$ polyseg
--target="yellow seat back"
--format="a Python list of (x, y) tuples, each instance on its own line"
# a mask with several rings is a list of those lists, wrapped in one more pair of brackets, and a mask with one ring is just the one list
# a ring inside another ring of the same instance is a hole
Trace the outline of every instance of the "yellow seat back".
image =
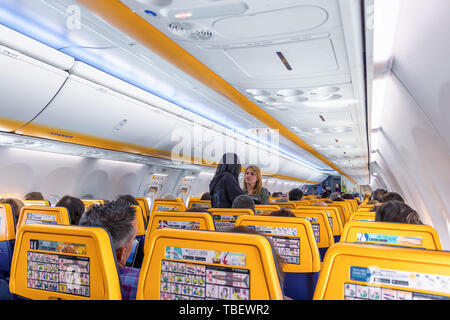
[(348, 223), (352, 221), (370, 221), (374, 222), (376, 217), (376, 213), (374, 212), (362, 212), (356, 211), (358, 212), (353, 212), (350, 216)]
[(83, 203), (85, 206), (85, 210), (86, 210), (91, 206), (95, 204), (99, 205), (103, 205), (105, 204), (105, 200), (101, 199), (80, 199)]
[(228, 231), (233, 228), (238, 217), (242, 215), (254, 215), (253, 211), (250, 209), (242, 209), (236, 208), (238, 209), (220, 208), (212, 208), (208, 210), (212, 215), (216, 232), (217, 231)]
[(70, 223), (68, 210), (64, 207), (55, 207), (33, 206), (24, 206), (21, 210), (18, 223), (17, 221), (17, 229), (24, 225), (35, 224), (58, 224), (69, 225)]
[(15, 238), (15, 231), (14, 216), (12, 210), (11, 205), (7, 204), (0, 204), (0, 241), (7, 241), (14, 240)]
[(214, 223), (212, 217), (209, 213), (201, 212), (154, 212), (151, 217), (149, 225), (147, 234), (150, 234), (159, 228), (174, 228), (178, 229), (201, 230), (206, 230), (215, 231)]
[(146, 232), (146, 222), (145, 222), (143, 213), (141, 207), (136, 205), (132, 205), (131, 208), (132, 206), (135, 210), (136, 218), (137, 232), (136, 236), (144, 236)]
[(341, 242), (360, 242), (378, 244), (415, 247), (436, 250), (442, 250), (441, 242), (438, 234), (436, 230), (430, 226), (426, 225), (380, 222), (355, 221), (351, 221), (346, 224), (341, 238)]
[(312, 212), (320, 212), (322, 211), (326, 213), (332, 230), (333, 236), (339, 236), (342, 234), (344, 226), (340, 216), (338, 208), (334, 207), (309, 206), (301, 206), (297, 205), (295, 210), (302, 210)]
[(370, 204), (370, 205), (366, 203), (362, 203), (359, 207), (358, 205), (358, 210), (360, 209), (367, 208), (371, 209), (375, 206), (372, 204)]
[(372, 212), (374, 209), (372, 205), (372, 208), (360, 208), (355, 212)]
[(146, 198), (135, 198), (142, 210), (144, 217), (146, 223), (148, 223), (149, 218), (150, 214), (148, 203)]
[(405, 300), (446, 299), (450, 298), (450, 252), (385, 246), (370, 245), (350, 243), (338, 243), (329, 249), (324, 260), (314, 295), (314, 300), (361, 300)]
[(10, 291), (16, 295), (35, 300), (76, 299), (82, 300), (87, 299), (101, 300), (112, 299), (121, 299), (120, 283), (116, 265), (116, 260), (109, 235), (103, 228), (54, 225), (25, 225), (19, 229), (11, 267)]
[(326, 213), (322, 211), (319, 212), (315, 210), (297, 210), (290, 210), (295, 216), (308, 219), (311, 223), (318, 248), (327, 248), (334, 244), (334, 239), (333, 234), (330, 223), (328, 217)]
[(283, 271), (296, 273), (319, 272), (321, 263), (319, 252), (311, 224), (307, 219), (302, 219), (290, 217), (267, 216), (253, 215), (254, 216), (245, 215), (238, 218), (236, 222), (236, 226), (243, 226), (261, 233), (271, 238), (275, 249), (283, 262)]
[(268, 240), (260, 235), (223, 232), (193, 231), (164, 228), (153, 232), (148, 243), (149, 249), (144, 258), (140, 275), (136, 298), (140, 300), (157, 299), (166, 300), (187, 299), (258, 300), (283, 300), (283, 295), (271, 246)]
[(341, 218), (342, 221), (344, 225), (348, 220), (351, 213), (353, 212), (350, 207), (350, 204), (342, 201), (334, 201), (333, 203), (329, 203), (328, 206), (331, 207), (337, 207), (340, 212)]
[(345, 202), (350, 204), (350, 212), (353, 212), (357, 210), (358, 206), (357, 201), (354, 199), (343, 199), (344, 201)]
[(46, 200), (22, 200), (25, 206), (50, 206), (50, 202)]
[(281, 209), (280, 206), (276, 205), (255, 205), (255, 214), (262, 215), (271, 215), (269, 214), (273, 211), (277, 211)]
[(168, 199), (170, 200), (162, 199), (155, 199), (153, 203), (151, 214), (152, 213), (156, 211), (185, 211), (186, 209), (185, 205), (181, 202), (176, 199)]

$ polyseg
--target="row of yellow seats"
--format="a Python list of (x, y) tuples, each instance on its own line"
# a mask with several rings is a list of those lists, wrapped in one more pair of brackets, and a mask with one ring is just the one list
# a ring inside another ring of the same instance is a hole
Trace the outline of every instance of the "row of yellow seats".
[[(273, 217), (269, 217), (255, 216), (251, 217), (251, 215), (245, 215), (247, 216), (242, 215), (238, 220), (240, 219), (244, 221), (246, 220), (251, 222), (247, 222), (247, 226), (251, 225), (258, 226), (257, 222), (251, 220), (254, 219), (255, 219), (261, 222), (262, 219), (262, 225), (260, 225), (260, 228), (274, 228), (272, 225), (273, 225), (273, 221), (270, 222), (270, 227), (269, 226), (264, 224), (273, 219), (280, 219), (284, 224), (288, 219), (289, 221), (289, 218)], [(348, 281), (348, 283), (346, 283), (346, 287), (350, 288), (347, 293), (345, 293), (344, 298), (352, 298), (351, 292), (349, 291), (353, 290), (351, 288), (357, 288), (361, 287), (362, 289), (360, 290), (364, 290), (364, 285), (359, 287), (351, 281), (356, 281), (357, 276), (353, 275), (348, 279), (344, 281)], [(329, 251), (332, 253), (328, 253), (324, 262), (324, 265), (329, 263), (330, 262), (328, 257), (330, 255), (335, 255), (340, 250), (334, 249)], [(359, 270), (359, 272), (363, 272), (363, 271), (367, 272), (368, 269), (366, 267), (356, 266), (357, 268), (351, 270), (353, 270)], [(159, 292), (159, 293), (164, 296), (160, 296), (161, 299), (161, 297), (165, 298), (169, 298), (172, 297), (172, 293), (170, 293), (170, 297), (167, 292)], [(303, 224), (309, 225), (305, 220), (301, 219), (294, 219), (290, 218), (290, 220), (294, 220), (298, 225), (299, 221), (303, 221), (304, 223)], [(310, 233), (309, 239), (310, 247), (312, 242), (313, 243), (315, 242), (311, 241), (313, 237), (311, 236), (312, 234), (311, 230), (308, 231), (309, 235)], [(154, 231), (156, 232), (152, 232), (152, 236), (148, 238), (147, 238), (146, 242), (152, 241), (153, 240), (149, 240), (159, 231)], [(417, 293), (413, 293), (409, 292), (408, 294), (413, 296), (414, 297), (422, 297)], [(148, 256), (148, 253), (152, 245), (146, 245), (146, 249), (145, 249)], [(316, 292), (320, 292), (322, 285), (322, 283), (316, 290)], [(180, 249), (180, 248), (181, 247), (175, 247), (174, 251), (176, 253), (180, 251), (175, 249)], [(321, 297), (319, 293), (314, 297), (320, 299)], [(32, 281), (31, 280), (31, 285), (35, 285), (37, 283)], [(174, 214), (176, 213), (163, 213), (167, 215)], [(309, 238), (306, 236), (304, 237), (300, 237), (300, 239), (305, 238)], [(327, 268), (325, 272), (325, 273), (330, 272)], [(66, 248), (66, 252), (70, 252), (70, 250)], [(361, 294), (359, 298), (363, 298), (361, 297), (365, 294)], [(251, 297), (250, 293), (250, 289), (248, 292), (249, 293), (249, 297)], [(373, 289), (367, 288), (365, 289), (367, 290), (371, 290)], [(245, 296), (244, 292), (239, 292), (242, 294)], [(269, 220), (264, 222), (264, 219), (268, 219)], [(265, 232), (266, 234), (270, 234), (270, 232)], [(214, 240), (215, 239), (216, 235), (213, 235)], [(39, 244), (39, 242), (34, 242), (35, 244)], [(300, 249), (301, 248), (305, 246), (300, 245)], [(303, 257), (303, 251), (300, 256)], [(402, 292), (402, 294), (406, 294), (408, 293)], [(312, 229), (307, 227), (306, 227), (306, 229)], [(398, 224), (394, 224), (398, 226), (400, 225)], [(380, 292), (383, 292), (380, 288)], [(399, 295), (401, 293), (395, 293)], [(240, 226), (240, 220), (239, 223), (237, 222)], [(265, 230), (263, 229), (262, 229), (258, 231)], [(358, 273), (355, 271), (355, 275), (356, 274)], [(419, 226), (414, 226), (417, 227), (421, 227)], [(181, 249), (182, 249), (184, 248), (182, 246)], [(395, 289), (393, 292), (396, 292)], [(217, 233), (215, 234), (219, 234), (221, 233)], [(315, 256), (317, 257), (317, 253)], [(332, 258), (331, 262), (333, 262)], [(63, 289), (65, 288), (63, 285)], [(182, 250), (181, 251), (180, 253), (182, 253)], [(145, 266), (145, 262), (144, 265), (142, 266)], [(312, 247), (314, 247), (313, 244)], [(77, 246), (74, 247), (77, 248)], [(336, 246), (332, 247), (335, 248), (335, 247)], [(376, 296), (377, 295), (373, 296), (376, 297)], [(208, 216), (210, 215), (205, 215)], [(30, 248), (32, 247), (27, 247)], [(361, 247), (356, 247), (359, 248)], [(357, 249), (360, 250), (362, 249)], [(157, 293), (152, 293), (155, 294)], [(164, 293), (165, 295), (162, 294)], [(356, 298), (356, 293), (355, 296)], [(391, 292), (392, 293), (392, 289)]]
[(386, 246), (352, 243), (339, 243), (330, 248), (325, 257), (314, 294), (314, 300), (450, 300), (450, 252), (419, 249), (415, 248), (403, 248), (395, 246)]
[[(214, 233), (203, 231), (190, 231), (165, 228), (156, 231), (147, 239), (148, 244), (140, 275), (136, 299), (168, 299), (173, 300), (181, 298), (194, 299), (262, 300), (269, 299), (275, 300), (284, 299), (275, 259), (269, 241), (260, 235), (248, 234)], [(111, 247), (109, 234), (102, 228), (54, 225), (26, 225), (19, 230), (11, 268), (10, 291), (19, 296), (31, 299), (122, 299), (114, 252)]]

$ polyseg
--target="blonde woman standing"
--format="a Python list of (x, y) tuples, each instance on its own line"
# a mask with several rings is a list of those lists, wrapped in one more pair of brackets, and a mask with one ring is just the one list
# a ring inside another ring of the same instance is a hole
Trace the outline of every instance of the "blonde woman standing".
[(269, 196), (270, 196), (269, 192), (266, 188), (262, 187), (262, 177), (260, 169), (256, 166), (251, 165), (246, 168), (244, 176), (243, 188), (244, 192), (253, 198), (256, 204), (269, 204)]

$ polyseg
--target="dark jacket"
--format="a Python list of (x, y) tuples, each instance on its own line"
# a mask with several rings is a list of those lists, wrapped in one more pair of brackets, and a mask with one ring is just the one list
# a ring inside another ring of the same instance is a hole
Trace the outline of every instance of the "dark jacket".
[(212, 208), (231, 208), (234, 198), (245, 193), (240, 187), (237, 179), (232, 173), (228, 172), (223, 172), (223, 173), (216, 175), (211, 182), (210, 186), (211, 204)]
[[(249, 196), (252, 197), (254, 199), (255, 203), (255, 204), (268, 205), (270, 204), (269, 201), (270, 194), (266, 188), (262, 187), (262, 188), (259, 193)], [(245, 193), (247, 193), (247, 190), (244, 190)]]

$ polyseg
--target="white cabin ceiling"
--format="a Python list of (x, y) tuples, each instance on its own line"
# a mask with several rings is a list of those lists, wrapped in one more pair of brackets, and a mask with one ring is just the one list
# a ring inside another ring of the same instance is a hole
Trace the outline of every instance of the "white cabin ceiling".
[[(353, 44), (341, 16), (343, 11), (352, 9), (351, 1), (310, 0), (246, 1), (218, 1), (196, 0), (189, 1), (189, 8), (184, 8), (186, 1), (179, 0), (169, 1), (170, 6), (143, 5), (147, 1), (121, 0), (125, 4), (223, 78), (239, 91), (361, 184), (368, 183), (367, 158), (367, 146), (364, 99), (355, 87), (364, 82), (363, 67), (356, 64), (348, 50)], [(5, 0), (0, 7), (0, 22), (10, 27), (18, 28), (11, 16), (10, 8), (20, 9), (22, 17), (33, 18), (20, 31), (45, 43), (73, 57), (174, 103), (214, 122), (243, 131), (266, 126), (231, 102), (179, 70), (92, 13), (82, 10), (82, 30), (68, 30), (66, 26), (69, 6), (78, 4), (73, 0)], [(328, 166), (287, 139), (280, 136), (280, 148), (282, 152), (324, 172), (333, 173)], [(193, 17), (181, 19), (174, 17), (185, 9), (193, 9)], [(54, 32), (54, 37), (40, 31), (46, 27)], [(284, 57), (292, 70), (288, 70), (280, 57)], [(40, 29), (29, 25), (41, 22)], [(362, 71), (355, 78), (354, 68)], [(157, 16), (149, 15), (145, 10), (155, 12)], [(49, 114), (43, 113), (39, 119), (45, 119)], [(201, 18), (196, 19), (194, 14), (199, 14)], [(363, 48), (354, 48), (362, 53)], [(262, 59), (253, 59), (256, 55)]]
[[(359, 95), (355, 84), (361, 85), (364, 80), (363, 65), (359, 66), (358, 78), (350, 70), (356, 64), (347, 48), (356, 44), (351, 41), (355, 35), (351, 35), (345, 30), (341, 12), (351, 10), (356, 1), (302, 0), (263, 1), (259, 0), (235, 1), (211, 1), (203, 0), (191, 1), (173, 0), (166, 6), (151, 5), (152, 1), (120, 0), (125, 4), (223, 78), (243, 94), (317, 150), (322, 150), (331, 147), (350, 151), (335, 152), (334, 156), (352, 157), (357, 156), (367, 165), (367, 146), (364, 96)], [(219, 15), (221, 6), (227, 4), (230, 11), (234, 7), (236, 13), (229, 16)], [(359, 178), (360, 183), (369, 182), (367, 169), (363, 181)], [(362, 53), (362, 48), (351, 48)], [(158, 15), (148, 14), (148, 9)]]

